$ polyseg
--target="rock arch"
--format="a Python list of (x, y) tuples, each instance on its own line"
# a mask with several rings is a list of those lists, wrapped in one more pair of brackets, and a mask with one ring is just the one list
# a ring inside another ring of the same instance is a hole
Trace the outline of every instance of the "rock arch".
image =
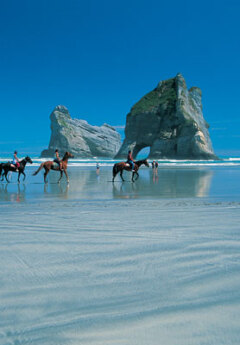
[(193, 87), (188, 91), (185, 81), (180, 73), (174, 78), (160, 82), (156, 88), (142, 98), (132, 108), (126, 119), (125, 138), (121, 147), (115, 158), (125, 158), (129, 150), (132, 150), (134, 158), (143, 147), (150, 146), (149, 158), (155, 158), (196, 159), (217, 159), (216, 155), (214, 154), (208, 130), (209, 126), (203, 117), (202, 110), (201, 95), (201, 91), (198, 87)]

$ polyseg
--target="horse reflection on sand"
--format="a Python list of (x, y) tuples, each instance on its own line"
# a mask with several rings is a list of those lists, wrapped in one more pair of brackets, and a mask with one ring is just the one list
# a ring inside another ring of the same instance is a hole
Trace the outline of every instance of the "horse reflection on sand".
[(26, 201), (26, 186), (24, 183), (20, 188), (20, 184), (17, 184), (17, 186), (11, 186), (10, 192), (9, 189), (9, 185), (8, 183), (6, 184), (0, 184), (0, 201), (15, 202), (22, 202)]
[[(44, 186), (44, 194), (47, 195), (54, 195), (58, 197), (60, 197), (64, 199), (68, 199), (69, 185), (70, 184), (61, 185), (63, 184), (55, 183), (50, 183), (50, 187), (49, 185), (45, 183)], [(51, 177), (50, 180), (51, 182)]]

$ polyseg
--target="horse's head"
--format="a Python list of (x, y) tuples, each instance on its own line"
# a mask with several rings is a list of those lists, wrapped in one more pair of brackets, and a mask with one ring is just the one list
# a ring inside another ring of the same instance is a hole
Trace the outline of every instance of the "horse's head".
[(74, 158), (74, 154), (73, 156), (70, 152), (66, 152), (68, 158)]
[(146, 158), (143, 162), (145, 166), (149, 167), (149, 164)]
[(74, 158), (74, 157), (70, 152), (66, 152), (64, 155), (63, 160), (69, 159), (70, 158)]
[(33, 163), (30, 157), (28, 156), (25, 157), (26, 162), (30, 163), (31, 165)]

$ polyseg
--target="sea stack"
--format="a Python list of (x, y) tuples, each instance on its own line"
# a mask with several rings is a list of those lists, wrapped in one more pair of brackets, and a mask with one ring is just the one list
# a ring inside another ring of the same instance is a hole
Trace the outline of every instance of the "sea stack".
[(53, 157), (56, 147), (59, 151), (60, 155), (62, 155), (67, 151), (71, 152), (76, 157), (84, 158), (101, 157), (114, 157), (118, 151), (121, 145), (120, 135), (112, 126), (105, 124), (99, 127), (88, 124), (87, 121), (78, 119), (72, 119), (67, 108), (62, 105), (58, 105), (53, 111), (50, 116), (51, 124), (51, 136), (49, 146), (47, 150), (42, 151), (41, 157)]
[(168, 159), (218, 159), (213, 150), (208, 130), (209, 124), (205, 121), (202, 111), (202, 91), (197, 87), (191, 87), (188, 91), (184, 77), (178, 73), (176, 77), (160, 82), (155, 89), (143, 97), (132, 107), (130, 112), (127, 116), (125, 131), (125, 140), (115, 158), (126, 158), (128, 150), (133, 150), (133, 156), (136, 157), (139, 151), (146, 147), (150, 147), (149, 158)]

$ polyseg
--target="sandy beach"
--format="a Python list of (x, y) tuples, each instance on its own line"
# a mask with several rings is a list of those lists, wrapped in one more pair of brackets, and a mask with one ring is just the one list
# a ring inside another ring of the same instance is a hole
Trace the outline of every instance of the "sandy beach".
[(10, 184), (0, 183), (0, 316), (0, 345), (7, 345), (57, 345), (101, 344), (144, 345), (186, 345), (215, 344), (238, 345), (240, 341), (239, 323), (240, 313), (240, 234), (239, 230), (240, 210), (240, 167), (161, 167), (156, 176), (151, 169), (144, 168), (140, 170), (140, 179), (133, 185), (127, 172), (125, 184), (117, 178), (115, 184), (111, 183), (111, 166), (101, 167), (99, 177), (96, 173), (95, 166), (69, 166), (70, 185), (63, 181), (60, 185), (56, 183), (58, 175), (51, 172), (48, 185), (43, 185), (43, 175), (31, 176), (36, 167), (28, 166), (26, 183), (17, 184), (15, 175)]

